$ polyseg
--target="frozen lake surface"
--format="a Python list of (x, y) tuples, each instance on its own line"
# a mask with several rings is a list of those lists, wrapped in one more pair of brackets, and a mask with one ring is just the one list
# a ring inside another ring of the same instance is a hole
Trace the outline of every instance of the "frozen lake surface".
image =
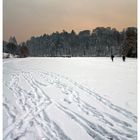
[(137, 64), (137, 59), (127, 58), (125, 63), (119, 58), (115, 58), (113, 63), (109, 58), (96, 58), (98, 57), (90, 58), (47, 58), (37, 57), (35, 58), (22, 58), (4, 59), (3, 71), (4, 109), (4, 140), (82, 140), (137, 140)]

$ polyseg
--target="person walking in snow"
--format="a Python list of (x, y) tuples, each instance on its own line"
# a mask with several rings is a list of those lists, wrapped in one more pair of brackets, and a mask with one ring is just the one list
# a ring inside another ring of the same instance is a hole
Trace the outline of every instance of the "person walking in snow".
[(114, 55), (111, 55), (111, 59), (113, 63)]
[(125, 58), (126, 58), (123, 54), (122, 59), (125, 63)]

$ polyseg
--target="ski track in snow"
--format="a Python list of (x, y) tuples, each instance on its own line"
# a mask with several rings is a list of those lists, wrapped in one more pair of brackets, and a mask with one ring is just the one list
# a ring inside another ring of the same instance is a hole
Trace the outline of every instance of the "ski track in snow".
[[(11, 91), (16, 100), (15, 102), (20, 109), (20, 115), (17, 115), (17, 111), (16, 106), (12, 106), (9, 101), (5, 98), (3, 104), (5, 109), (7, 113), (9, 125), (4, 131), (4, 140), (19, 140), (24, 137), (30, 132), (30, 128), (33, 126), (40, 129), (37, 133), (39, 140), (69, 140), (71, 139), (57, 123), (49, 117), (48, 112), (49, 109), (52, 105), (58, 108), (59, 112), (64, 114), (71, 119), (77, 124), (94, 140), (106, 140), (104, 139), (113, 140), (137, 140), (137, 133), (136, 129), (137, 117), (130, 112), (126, 110), (115, 105), (108, 100), (101, 96), (97, 93), (87, 88), (68, 78), (58, 74), (50, 72), (28, 72), (23, 71), (15, 74), (11, 74), (11, 81), (4, 83)], [(48, 93), (46, 89), (53, 87), (61, 91), (55, 94), (62, 94), (63, 99), (59, 100), (56, 100), (50, 96), (52, 93)], [(25, 89), (20, 82), (20, 79), (28, 85), (30, 90)], [(84, 99), (84, 95), (93, 100), (93, 104)], [(103, 107), (99, 110), (96, 106), (100, 106)], [(82, 112), (85, 115), (81, 115)], [(75, 108), (73, 111), (72, 107)]]

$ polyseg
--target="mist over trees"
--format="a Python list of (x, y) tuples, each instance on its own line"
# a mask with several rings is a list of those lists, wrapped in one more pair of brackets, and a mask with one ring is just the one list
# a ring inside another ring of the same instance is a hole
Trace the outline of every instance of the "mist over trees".
[[(128, 57), (137, 57), (137, 28), (133, 27), (129, 27), (124, 30), (120, 32), (118, 31), (114, 28), (106, 27), (108, 28), (102, 27), (97, 27), (97, 28), (92, 30), (92, 31), (88, 30), (80, 31), (77, 35), (73, 29), (69, 34), (67, 31), (63, 30), (61, 33), (57, 32), (53, 33), (50, 35), (45, 34), (41, 36), (37, 37), (31, 37), (31, 39), (20, 45), (17, 45), (17, 41), (16, 41), (15, 37), (9, 39), (9, 42), (4, 42), (3, 45), (3, 51), (13, 53), (17, 52), (21, 57), (33, 56), (56, 57), (64, 56), (62, 57), (75, 57), (79, 56), (83, 57), (94, 56), (109, 56), (112, 54), (117, 56), (121, 56), (124, 55)], [(15, 45), (10, 45), (13, 44)]]

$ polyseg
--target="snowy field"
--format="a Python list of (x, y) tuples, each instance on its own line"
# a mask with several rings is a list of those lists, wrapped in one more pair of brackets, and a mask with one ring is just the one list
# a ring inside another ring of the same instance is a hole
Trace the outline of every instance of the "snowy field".
[(4, 128), (4, 140), (136, 140), (137, 138), (137, 64), (137, 60), (128, 58), (127, 58), (125, 63), (119, 58), (115, 58), (114, 62), (111, 62), (110, 58), (22, 58), (15, 58), (11, 59), (4, 59), (3, 66), (3, 88), (4, 122), (3, 126)]

